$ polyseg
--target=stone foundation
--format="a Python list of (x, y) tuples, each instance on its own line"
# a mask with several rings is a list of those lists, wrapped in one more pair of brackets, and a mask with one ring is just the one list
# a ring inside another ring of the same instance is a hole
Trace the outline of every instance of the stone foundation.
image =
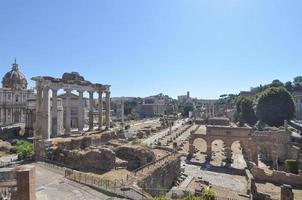
[(149, 175), (138, 182), (138, 186), (140, 187), (153, 196), (158, 196), (162, 194), (164, 195), (168, 190), (172, 188), (177, 179), (180, 175), (181, 171), (181, 162), (179, 157), (175, 158), (177, 159), (171, 161), (167, 161), (167, 163), (161, 167), (154, 170), (152, 174), (149, 174)]
[(133, 170), (145, 165), (148, 163), (155, 161), (156, 158), (154, 152), (150, 149), (146, 147), (130, 145), (124, 145), (126, 146), (121, 146), (116, 148), (115, 152), (117, 157), (123, 160), (129, 161), (128, 162), (128, 166), (126, 167), (130, 170)]

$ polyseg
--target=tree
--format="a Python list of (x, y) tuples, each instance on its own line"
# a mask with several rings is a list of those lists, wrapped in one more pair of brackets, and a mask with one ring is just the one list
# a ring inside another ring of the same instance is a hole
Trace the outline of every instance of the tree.
[(275, 81), (274, 79), (270, 85), (270, 87), (280, 87), (285, 85), (279, 80), (277, 78)]
[(293, 82), (290, 81), (286, 82), (284, 86), (288, 91), (288, 92), (292, 93), (293, 92), (293, 88), (292, 83)]
[(253, 125), (255, 124), (257, 120), (253, 107), (253, 101), (251, 98), (242, 96), (240, 97), (239, 97), (236, 103), (236, 115), (235, 115), (238, 122), (242, 125), (245, 123), (246, 123), (252, 126)]
[(295, 91), (300, 90), (302, 90), (302, 76), (298, 76), (294, 78), (293, 84), (293, 88)]
[(185, 105), (183, 109), (183, 113), (182, 113), (184, 117), (189, 117), (189, 112), (194, 110), (194, 109), (193, 105), (189, 104)]
[(290, 93), (283, 87), (271, 87), (273, 88), (269, 88), (263, 92), (258, 96), (257, 106), (256, 110), (256, 114), (260, 121), (267, 124), (271, 126), (275, 126), (279, 127), (279, 126), (283, 125), (284, 121), (293, 118), (295, 110), (295, 107), (293, 99)]

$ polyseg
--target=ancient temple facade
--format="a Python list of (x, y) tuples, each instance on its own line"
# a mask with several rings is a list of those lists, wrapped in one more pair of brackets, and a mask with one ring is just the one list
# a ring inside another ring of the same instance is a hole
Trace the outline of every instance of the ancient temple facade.
[(34, 97), (34, 91), (27, 88), (27, 81), (24, 75), (19, 69), (19, 65), (15, 62), (12, 66), (11, 70), (5, 74), (2, 80), (2, 88), (0, 88), (0, 125), (7, 125), (17, 123), (25, 123), (26, 119), (26, 110), (27, 100)]
[[(63, 107), (64, 113), (64, 134), (70, 134), (72, 127), (72, 110), (76, 105), (78, 119), (77, 123), (78, 131), (84, 131), (85, 125), (85, 109), (84, 92), (88, 92), (89, 96), (89, 103), (88, 124), (89, 130), (94, 130), (95, 126), (93, 118), (95, 113), (93, 104), (95, 92), (98, 96), (98, 129), (102, 130), (103, 128), (108, 129), (110, 128), (110, 85), (96, 84), (86, 80), (76, 72), (64, 73), (62, 78), (56, 78), (45, 76), (32, 77), (32, 80), (36, 82), (36, 118), (34, 132), (35, 140), (47, 141), (52, 135), (57, 135), (58, 126), (61, 121), (58, 117), (58, 91), (63, 90), (65, 91)], [(77, 105), (73, 102), (71, 104), (72, 92), (76, 92), (78, 94)], [(103, 106), (104, 98), (105, 100), (105, 106)], [(102, 116), (104, 112), (106, 116)]]

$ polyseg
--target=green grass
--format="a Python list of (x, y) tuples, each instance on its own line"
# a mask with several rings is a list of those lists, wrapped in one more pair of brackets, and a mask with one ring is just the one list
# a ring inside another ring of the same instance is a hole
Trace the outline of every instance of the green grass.
[(19, 160), (24, 159), (31, 159), (33, 155), (33, 144), (30, 143), (26, 141), (22, 140), (18, 140), (14, 142), (13, 141), (11, 151), (12, 153), (16, 153), (18, 156), (18, 158)]

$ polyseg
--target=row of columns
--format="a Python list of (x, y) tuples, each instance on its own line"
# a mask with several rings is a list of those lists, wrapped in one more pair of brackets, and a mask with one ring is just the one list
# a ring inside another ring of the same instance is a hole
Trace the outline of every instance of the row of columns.
[[(54, 136), (58, 134), (58, 109), (57, 111), (58, 104), (57, 89), (52, 89), (52, 110), (50, 110), (50, 99), (49, 92), (50, 88), (46, 86), (42, 88), (40, 85), (37, 85), (37, 100), (36, 111), (37, 115), (36, 122), (36, 130), (38, 133), (42, 133), (41, 136), (44, 139), (49, 139), (51, 132)], [(66, 95), (65, 118), (65, 134), (70, 134), (71, 130), (71, 106), (70, 108), (71, 100), (71, 90), (65, 88)], [(78, 127), (79, 131), (83, 131), (84, 127), (84, 121), (85, 115), (84, 110), (83, 91), (79, 90), (78, 115)], [(98, 121), (99, 125), (97, 129), (102, 130), (103, 124), (103, 91), (98, 91)], [(93, 94), (95, 91), (89, 91), (89, 130), (93, 130)], [(110, 129), (110, 92), (106, 90), (106, 129)], [(50, 124), (50, 117), (52, 117), (52, 127)]]

